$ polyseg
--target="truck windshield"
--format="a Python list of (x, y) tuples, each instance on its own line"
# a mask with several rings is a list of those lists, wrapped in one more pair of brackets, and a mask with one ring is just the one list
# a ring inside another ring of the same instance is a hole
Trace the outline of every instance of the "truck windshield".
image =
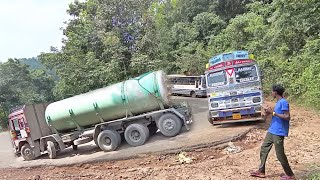
[(239, 83), (253, 81), (258, 80), (258, 78), (257, 71), (255, 66), (245, 66), (243, 67), (239, 67), (235, 68), (235, 70), (236, 82)]
[(224, 70), (216, 72), (213, 72), (209, 74), (208, 73), (208, 78), (207, 78), (208, 80), (207, 85), (208, 83), (208, 87), (212, 87), (216, 86), (225, 85), (227, 84), (226, 75)]
[(14, 131), (15, 130), (19, 130), (20, 129), (18, 119), (14, 119), (13, 121), (12, 119), (13, 126)]

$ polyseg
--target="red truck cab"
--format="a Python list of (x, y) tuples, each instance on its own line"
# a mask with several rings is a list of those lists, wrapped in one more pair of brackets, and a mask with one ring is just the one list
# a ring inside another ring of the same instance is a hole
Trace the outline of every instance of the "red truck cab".
[(30, 134), (30, 129), (27, 124), (23, 109), (24, 109), (24, 106), (10, 110), (10, 113), (8, 118), (9, 128), (10, 133), (12, 141), (14, 148), (15, 153), (18, 153), (23, 145), (23, 142), (25, 142)]
[(40, 149), (40, 139), (45, 136), (51, 135), (53, 133), (47, 124), (46, 124), (44, 116), (47, 104), (37, 104), (35, 105), (26, 105), (18, 107), (11, 109), (8, 118), (8, 128), (10, 133), (14, 151), (16, 155), (20, 155), (26, 160), (31, 160), (41, 155), (41, 152), (44, 151), (44, 148)]

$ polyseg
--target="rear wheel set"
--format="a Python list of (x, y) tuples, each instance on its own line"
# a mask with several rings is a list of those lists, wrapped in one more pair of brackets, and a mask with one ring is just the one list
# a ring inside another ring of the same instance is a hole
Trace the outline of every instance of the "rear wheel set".
[(127, 143), (132, 146), (140, 146), (144, 144), (147, 140), (149, 138), (150, 132), (148, 128), (142, 124), (131, 124), (125, 129), (124, 136)]
[[(142, 145), (146, 142), (149, 137), (149, 129), (145, 126), (142, 124), (130, 124), (125, 130), (124, 135), (123, 135), (128, 144), (132, 146), (138, 146)], [(108, 130), (101, 131), (98, 136), (96, 141), (98, 145), (102, 150), (107, 152), (116, 150), (120, 145), (122, 139), (120, 133), (115, 130), (111, 129), (106, 129)]]
[[(143, 124), (137, 123), (131, 124), (125, 128), (123, 135), (126, 142), (130, 145), (135, 147), (143, 145), (148, 140), (150, 136), (156, 133), (159, 128), (161, 133), (165, 136), (170, 137), (176, 136), (181, 131), (183, 123), (179, 117), (172, 113), (165, 113), (158, 119), (156, 123), (152, 123), (147, 126)], [(116, 150), (121, 144), (121, 139), (120, 133), (115, 130), (111, 129), (106, 129), (108, 130), (101, 131), (95, 141), (96, 143), (102, 150), (107, 152)]]

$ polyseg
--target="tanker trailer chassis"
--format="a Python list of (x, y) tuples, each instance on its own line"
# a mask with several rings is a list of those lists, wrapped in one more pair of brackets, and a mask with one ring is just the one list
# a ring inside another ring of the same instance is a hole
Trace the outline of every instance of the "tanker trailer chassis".
[(64, 134), (58, 132), (51, 126), (54, 134), (41, 138), (40, 145), (42, 153), (46, 149), (50, 159), (54, 159), (58, 151), (62, 151), (69, 146), (73, 146), (73, 149), (76, 150), (78, 145), (84, 144), (92, 141), (93, 140), (100, 149), (106, 152), (116, 150), (120, 145), (123, 139), (131, 146), (141, 146), (147, 141), (150, 136), (154, 134), (159, 130), (162, 135), (169, 137), (173, 137), (180, 133), (183, 126), (185, 126), (187, 131), (191, 128), (188, 125), (192, 123), (192, 117), (191, 110), (188, 105), (177, 107), (172, 107), (167, 109), (163, 108), (162, 110), (154, 111), (135, 116), (129, 116), (124, 118), (97, 124), (91, 128), (82, 128), (79, 126), (77, 130), (73, 132)]

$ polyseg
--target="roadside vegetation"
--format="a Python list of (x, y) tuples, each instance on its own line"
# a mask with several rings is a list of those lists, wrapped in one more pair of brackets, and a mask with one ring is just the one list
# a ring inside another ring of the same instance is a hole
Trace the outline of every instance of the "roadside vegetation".
[(205, 65), (210, 57), (218, 53), (234, 50), (252, 50), (264, 73), (264, 87), (269, 89), (270, 85), (274, 83), (281, 83), (286, 87), (290, 99), (296, 101), (302, 105), (320, 109), (320, 44), (319, 30), (320, 26), (320, 1), (314, 0), (301, 1), (297, 0), (190, 0), (186, 1), (178, 0), (157, 1), (153, 0), (111, 0), (107, 1), (97, 0), (88, 0), (84, 2), (76, 2), (70, 5), (67, 12), (72, 18), (63, 30), (64, 36), (62, 49), (51, 47), (51, 52), (39, 54), (37, 58), (31, 59), (10, 59), (4, 63), (0, 64), (0, 117), (2, 127), (6, 127), (6, 118), (9, 108), (23, 104), (58, 100), (112, 84), (149, 71), (161, 69), (168, 73), (195, 74), (202, 74), (205, 70)]

